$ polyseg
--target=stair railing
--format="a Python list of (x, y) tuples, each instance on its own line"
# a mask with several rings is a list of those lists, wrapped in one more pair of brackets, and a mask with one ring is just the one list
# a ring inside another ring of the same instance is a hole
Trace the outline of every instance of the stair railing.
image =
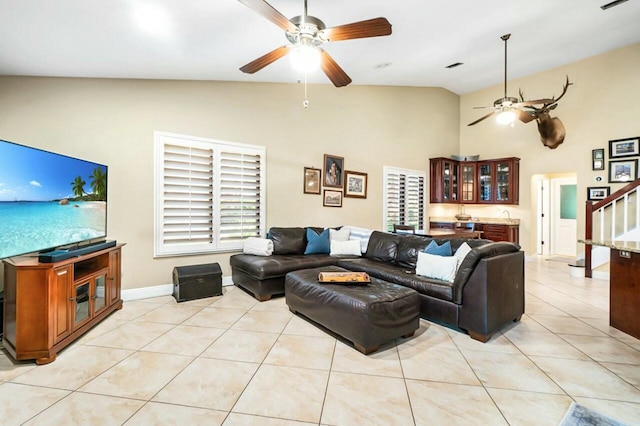
[[(586, 202), (585, 216), (585, 240), (594, 240), (598, 241), (615, 240), (617, 236), (626, 234), (629, 230), (630, 212), (632, 204), (630, 201), (632, 195), (635, 195), (635, 205), (633, 206), (635, 223), (635, 227), (640, 226), (640, 179), (637, 179), (605, 198), (597, 202), (589, 201)], [(585, 249), (585, 276), (591, 278), (592, 276), (592, 244), (586, 244)], [(622, 206), (622, 232), (615, 233), (619, 224), (617, 223), (619, 214), (617, 210), (620, 203)], [(593, 229), (596, 224), (598, 225), (598, 235), (593, 236)], [(597, 215), (597, 224), (594, 220), (594, 214)]]

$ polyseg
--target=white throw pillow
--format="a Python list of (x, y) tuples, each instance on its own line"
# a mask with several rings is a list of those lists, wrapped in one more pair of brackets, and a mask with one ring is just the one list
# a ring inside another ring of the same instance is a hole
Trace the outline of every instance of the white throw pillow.
[(416, 275), (424, 276), (429, 278), (433, 278), (449, 282), (453, 282), (455, 278), (458, 263), (458, 259), (453, 256), (442, 256), (419, 252), (416, 268)]
[(454, 257), (458, 260), (456, 268), (456, 272), (460, 266), (462, 262), (469, 252), (473, 249), (469, 246), (465, 241), (456, 251), (453, 256)]
[(370, 236), (372, 234), (373, 230), (365, 228), (358, 227), (346, 225), (341, 229), (350, 229), (350, 235), (349, 240), (359, 240), (361, 248), (361, 253), (366, 253)]
[(333, 241), (333, 239), (330, 243), (330, 256), (347, 255), (351, 255), (360, 256), (361, 254), (360, 245), (359, 241), (354, 240), (342, 241)]
[(348, 241), (350, 236), (350, 230), (345, 228), (341, 228), (340, 230), (332, 229), (330, 229), (330, 240), (333, 241)]
[(243, 247), (243, 254), (251, 254), (261, 256), (271, 256), (273, 252), (274, 248), (273, 241), (269, 239), (253, 237), (249, 237), (244, 240)]

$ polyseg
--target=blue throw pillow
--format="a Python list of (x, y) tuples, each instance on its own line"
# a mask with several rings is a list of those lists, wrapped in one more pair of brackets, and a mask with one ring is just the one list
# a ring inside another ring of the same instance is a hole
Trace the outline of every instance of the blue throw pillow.
[(433, 239), (429, 244), (424, 250), (424, 252), (429, 254), (443, 256), (452, 256), (451, 243), (448, 241), (439, 246)]
[(330, 254), (330, 231), (327, 227), (322, 233), (318, 235), (313, 229), (307, 227), (306, 235), (308, 243), (304, 254)]

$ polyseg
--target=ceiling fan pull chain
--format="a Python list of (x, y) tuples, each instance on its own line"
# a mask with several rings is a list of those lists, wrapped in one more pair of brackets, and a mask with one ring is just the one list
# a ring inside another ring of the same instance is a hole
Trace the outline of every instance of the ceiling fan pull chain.
[(307, 98), (307, 75), (305, 72), (304, 77), (304, 95), (303, 106), (306, 110), (308, 108), (309, 104), (309, 102)]

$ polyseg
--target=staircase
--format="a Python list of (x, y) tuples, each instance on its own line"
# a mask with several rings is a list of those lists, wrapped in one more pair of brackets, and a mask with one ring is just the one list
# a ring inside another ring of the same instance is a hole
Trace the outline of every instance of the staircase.
[[(640, 179), (637, 179), (612, 194), (606, 198), (595, 203), (591, 201), (586, 201), (585, 218), (585, 240), (589, 240), (601, 242), (614, 240), (619, 241), (640, 241)], [(601, 266), (608, 263), (610, 251), (608, 248), (587, 244), (585, 248), (585, 276), (591, 278), (599, 275), (603, 272)]]

